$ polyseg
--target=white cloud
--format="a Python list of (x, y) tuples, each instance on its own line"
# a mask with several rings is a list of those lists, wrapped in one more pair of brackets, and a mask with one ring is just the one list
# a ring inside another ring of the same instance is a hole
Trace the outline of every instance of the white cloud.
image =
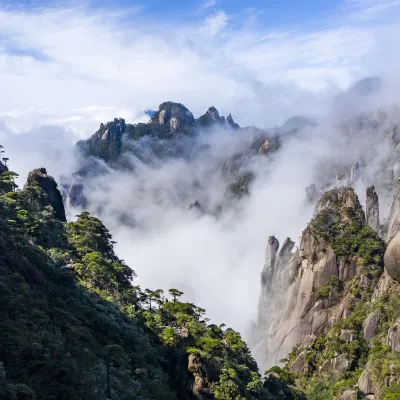
[(211, 8), (215, 6), (216, 6), (217, 2), (216, 0), (208, 0), (210, 1), (206, 1), (203, 6), (205, 8), (203, 9)]
[(224, 11), (218, 11), (213, 15), (208, 17), (205, 21), (203, 27), (201, 31), (208, 35), (212, 36), (216, 36), (219, 33), (227, 26), (229, 18), (228, 17)]
[[(290, 31), (272, 31), (258, 24), (242, 24), (237, 16), (228, 16), (221, 10), (211, 15), (204, 21), (185, 23), (151, 22), (137, 11), (129, 18), (130, 24), (120, 22), (120, 13), (89, 12), (82, 8), (66, 9), (44, 9), (41, 13), (9, 9), (0, 11), (0, 35), (4, 38), (0, 44), (0, 82), (4, 95), (0, 100), (0, 113), (15, 109), (25, 114), (31, 108), (32, 120), (37, 121), (36, 109), (51, 109), (56, 116), (61, 109), (63, 114), (89, 106), (112, 107), (116, 110), (141, 110), (155, 107), (164, 100), (182, 101), (197, 114), (202, 113), (212, 102), (224, 113), (232, 112), (239, 122), (274, 125), (293, 113), (302, 112), (301, 102), (290, 103), (279, 100), (288, 90), (288, 83), (310, 101), (313, 92), (346, 86), (357, 78), (373, 73), (389, 58), (391, 66), (399, 45), (393, 40), (400, 31), (400, 27), (395, 23), (388, 23), (382, 18), (372, 23), (360, 24), (356, 17), (347, 16), (346, 23), (341, 25), (336, 22), (310, 32), (303, 32), (295, 27)], [(88, 116), (86, 134), (91, 126), (95, 130), (104, 114), (82, 112)], [(261, 104), (268, 105), (270, 111), (267, 115)], [(76, 128), (81, 131), (83, 117)], [(44, 56), (35, 59), (35, 53)], [(42, 123), (47, 117), (42, 114)]]

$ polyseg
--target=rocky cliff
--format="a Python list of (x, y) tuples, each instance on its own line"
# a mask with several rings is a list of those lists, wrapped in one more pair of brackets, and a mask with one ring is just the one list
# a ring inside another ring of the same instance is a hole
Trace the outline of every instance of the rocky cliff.
[(281, 379), (290, 378), (308, 399), (354, 400), (359, 399), (392, 400), (400, 398), (400, 241), (397, 192), (390, 209), (388, 247), (379, 237), (376, 231), (379, 226), (379, 200), (374, 188), (369, 187), (366, 196), (366, 217), (353, 190), (349, 188), (341, 188), (328, 191), (316, 205), (314, 217), (302, 234), (298, 249), (292, 251), (293, 244), (288, 239), (279, 251), (279, 242), (272, 236), (268, 242), (266, 260), (261, 276), (261, 290), (257, 331), (258, 351), (263, 357), (261, 361), (266, 367), (271, 360), (283, 363), (283, 370), (275, 366), (272, 370)]
[(271, 363), (277, 363), (288, 354), (296, 344), (311, 342), (318, 336), (327, 332), (337, 321), (350, 315), (354, 307), (356, 291), (367, 291), (379, 277), (383, 268), (383, 258), (384, 244), (376, 232), (366, 225), (365, 215), (354, 191), (350, 188), (339, 188), (327, 192), (316, 205), (314, 217), (302, 234), (298, 248), (293, 253), (294, 243), (288, 238), (280, 250), (278, 241), (273, 237), (269, 239), (265, 265), (261, 275), (261, 291), (258, 322), (256, 331), (258, 345), (256, 353), (262, 366), (267, 366)]
[(25, 190), (30, 186), (34, 185), (38, 185), (43, 190), (45, 194), (45, 198), (43, 200), (43, 205), (50, 205), (54, 209), (56, 216), (60, 221), (65, 222), (66, 220), (65, 211), (62, 197), (57, 184), (53, 177), (47, 174), (46, 168), (39, 168), (30, 172), (27, 179), (27, 182), (24, 188)]
[[(228, 202), (249, 194), (250, 185), (254, 178), (254, 174), (250, 166), (255, 157), (265, 157), (279, 149), (280, 143), (278, 138), (280, 130), (264, 130), (253, 127), (241, 128), (233, 119), (231, 115), (227, 117), (221, 116), (215, 107), (210, 107), (205, 114), (196, 119), (183, 104), (171, 102), (163, 102), (147, 123), (129, 124), (121, 118), (100, 125), (100, 129), (88, 139), (77, 143), (81, 161), (76, 172), (62, 180), (63, 193), (67, 206), (78, 207), (88, 207), (85, 192), (92, 181), (99, 177), (106, 177), (110, 170), (127, 171), (134, 171), (138, 165), (151, 166), (178, 159), (195, 163), (200, 158), (207, 158), (207, 167), (211, 173), (226, 182), (226, 189), (221, 203)], [(209, 155), (210, 146), (204, 136), (213, 136), (218, 131), (234, 135), (238, 145), (217, 157)], [(306, 125), (302, 119), (296, 127), (296, 120), (281, 129), (288, 135), (300, 130)], [(196, 182), (197, 186), (208, 184), (209, 178), (206, 182)], [(209, 211), (214, 214), (215, 209)]]
[(174, 142), (170, 140), (184, 136), (193, 136), (204, 130), (219, 127), (230, 129), (240, 129), (239, 125), (235, 123), (231, 115), (226, 118), (220, 116), (218, 110), (214, 107), (210, 107), (205, 114), (196, 119), (190, 111), (182, 104), (168, 101), (159, 105), (158, 109), (151, 117), (148, 123), (127, 124), (123, 118), (116, 118), (112, 121), (100, 125), (99, 130), (90, 138), (77, 143), (78, 149), (86, 156), (92, 156), (100, 158), (109, 163), (114, 163), (123, 153), (133, 149), (129, 142), (139, 140), (143, 138), (154, 138), (161, 141), (167, 139), (169, 144), (159, 149), (162, 154), (168, 154), (168, 148)]

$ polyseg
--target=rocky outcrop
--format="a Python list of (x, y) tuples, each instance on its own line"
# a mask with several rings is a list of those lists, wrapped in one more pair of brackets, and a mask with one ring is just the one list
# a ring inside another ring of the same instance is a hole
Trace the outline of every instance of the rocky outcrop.
[(373, 229), (378, 232), (380, 228), (379, 213), (379, 199), (374, 186), (370, 186), (372, 187), (367, 188), (366, 195), (366, 217), (367, 225)]
[(339, 398), (338, 400), (357, 400), (358, 396), (357, 395), (357, 391), (355, 390), (346, 390)]
[(267, 287), (272, 282), (272, 278), (274, 273), (276, 258), (278, 252), (279, 246), (279, 242), (274, 236), (270, 236), (268, 240), (268, 244), (266, 248), (265, 255), (265, 262), (264, 267), (261, 274), (261, 281), (262, 285)]
[(51, 205), (55, 212), (56, 217), (61, 221), (65, 222), (66, 220), (65, 211), (61, 194), (59, 190), (58, 191), (58, 186), (53, 177), (47, 174), (46, 168), (40, 168), (32, 171), (28, 174), (27, 182), (24, 187), (24, 190), (26, 190), (32, 185), (38, 185), (46, 193), (47, 197), (44, 205)]
[(211, 107), (210, 107), (206, 113), (213, 121), (219, 121), (220, 119), (219, 113), (217, 109), (213, 106)]
[(229, 126), (233, 129), (239, 129), (240, 127), (240, 125), (236, 123), (233, 119), (232, 115), (230, 114), (229, 114), (226, 119)]
[(374, 312), (370, 313), (364, 322), (363, 327), (363, 332), (365, 341), (371, 346), (372, 344), (372, 340), (375, 336), (376, 335), (381, 318), (381, 314), (380, 310), (375, 310)]
[(296, 358), (290, 366), (290, 370), (291, 372), (299, 375), (300, 374), (307, 374), (311, 369), (311, 368), (307, 360), (307, 352), (303, 350)]
[(241, 127), (236, 123), (235, 123), (230, 113), (227, 118), (221, 117), (217, 109), (213, 106), (211, 106), (204, 115), (200, 116), (196, 121), (196, 125), (200, 128), (208, 128), (218, 126), (225, 126), (229, 127), (233, 129), (238, 129)]
[(131, 125), (127, 125), (124, 119), (120, 118), (119, 119), (115, 118), (114, 120), (105, 124), (100, 124), (99, 130), (90, 138), (86, 140), (80, 141), (77, 144), (78, 149), (86, 156), (91, 156), (100, 158), (106, 161), (112, 161), (118, 158), (121, 153), (122, 145), (122, 137), (128, 128), (133, 126)]
[(351, 365), (351, 360), (346, 355), (342, 354), (338, 354), (330, 360), (328, 360), (320, 367), (318, 372), (320, 376), (326, 376), (326, 377), (330, 376), (334, 374), (338, 375), (344, 372), (348, 371)]
[(361, 374), (358, 381), (358, 387), (359, 393), (360, 391), (362, 395), (367, 395), (374, 394), (373, 380), (372, 363), (369, 362)]
[(394, 279), (398, 282), (400, 282), (400, 234), (398, 233), (390, 242), (386, 250), (384, 258), (385, 271), (387, 272), (390, 277)]
[(374, 302), (380, 299), (383, 294), (393, 291), (396, 286), (398, 286), (398, 283), (394, 279), (390, 277), (390, 276), (385, 269), (383, 273), (381, 276), (377, 285), (374, 290), (371, 301), (372, 300)]
[(203, 362), (198, 355), (194, 354), (190, 354), (188, 358), (188, 371), (193, 374), (193, 382), (191, 387), (191, 391), (195, 399), (202, 400), (213, 399), (212, 393), (210, 387), (210, 381), (215, 380), (216, 376), (210, 376), (210, 375), (215, 375), (216, 371), (211, 371), (212, 367)]
[(171, 135), (182, 133), (187, 134), (192, 132), (195, 120), (193, 114), (183, 105), (179, 103), (168, 102), (164, 102), (159, 106), (158, 110), (151, 118), (149, 124), (153, 127), (160, 127), (162, 128)]
[[(153, 113), (148, 123), (126, 124), (125, 120), (121, 118), (117, 118), (105, 124), (101, 124), (99, 129), (93, 136), (86, 140), (80, 141), (77, 144), (78, 149), (86, 156), (91, 156), (103, 159), (107, 162), (112, 163), (116, 161), (126, 149), (132, 150), (129, 144), (129, 139), (136, 140), (146, 137), (162, 139), (168, 139), (183, 135), (193, 135), (203, 128), (222, 125), (232, 129), (238, 129), (241, 127), (234, 122), (231, 114), (227, 119), (219, 116), (218, 110), (214, 107), (210, 107), (206, 114), (196, 120), (191, 112), (182, 104), (168, 101), (160, 104), (157, 111)], [(173, 151), (167, 145), (163, 152)]]
[(400, 232), (400, 189), (399, 187), (393, 199), (390, 207), (387, 225), (387, 229), (386, 240), (389, 241), (399, 232)]
[(394, 326), (389, 329), (387, 335), (386, 341), (386, 345), (394, 352), (399, 352), (400, 350), (400, 319), (399, 319), (395, 322)]
[[(365, 215), (354, 191), (349, 188), (339, 188), (327, 192), (318, 202), (315, 208), (314, 218), (303, 232), (298, 249), (292, 254), (294, 243), (288, 239), (278, 252), (279, 242), (273, 236), (269, 239), (266, 254), (266, 260), (261, 276), (261, 290), (258, 320), (256, 328), (256, 346), (255, 354), (260, 355), (258, 361), (262, 368), (277, 363), (288, 354), (294, 345), (303, 342), (306, 337), (319, 336), (341, 318), (346, 318), (349, 314), (349, 302), (352, 297), (351, 289), (353, 278), (357, 277), (358, 286), (369, 285), (369, 279), (362, 272), (362, 262), (354, 254), (344, 255), (342, 245), (338, 245), (336, 238), (341, 236), (345, 231), (351, 231), (354, 236), (363, 229), (365, 222)], [(327, 368), (341, 370), (349, 367), (351, 360), (342, 360), (338, 354)], [(349, 236), (349, 247), (352, 240), (356, 243), (356, 237)], [(300, 360), (295, 365), (296, 369), (302, 364)], [(380, 240), (376, 233), (376, 240)]]
[(349, 330), (341, 330), (340, 337), (340, 339), (344, 341), (350, 343), (354, 341), (355, 335), (353, 331)]

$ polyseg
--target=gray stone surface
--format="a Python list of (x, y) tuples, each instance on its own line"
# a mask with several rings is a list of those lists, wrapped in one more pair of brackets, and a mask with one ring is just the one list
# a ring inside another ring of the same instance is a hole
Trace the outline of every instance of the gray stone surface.
[(384, 257), (384, 261), (385, 271), (394, 279), (398, 282), (400, 282), (400, 234), (397, 234), (390, 242), (386, 250)]

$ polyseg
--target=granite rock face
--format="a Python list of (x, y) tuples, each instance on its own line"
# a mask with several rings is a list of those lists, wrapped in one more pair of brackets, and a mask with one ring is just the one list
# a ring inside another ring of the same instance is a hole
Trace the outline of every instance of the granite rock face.
[(399, 188), (396, 193), (392, 201), (389, 212), (387, 226), (386, 240), (389, 241), (397, 235), (400, 231), (400, 188)]
[(369, 362), (361, 374), (359, 379), (358, 382), (358, 388), (362, 395), (369, 395), (374, 393), (373, 380), (372, 364), (370, 363)]
[[(284, 358), (297, 343), (303, 342), (306, 338), (320, 335), (341, 318), (348, 315), (348, 300), (352, 279), (358, 276), (360, 267), (355, 259), (336, 256), (332, 243), (333, 239), (324, 235), (329, 229), (330, 220), (335, 221), (342, 230), (357, 222), (360, 230), (365, 224), (365, 215), (354, 191), (349, 188), (338, 188), (327, 192), (318, 202), (315, 208), (314, 218), (302, 234), (298, 248), (293, 253), (294, 243), (288, 238), (280, 249), (278, 240), (273, 236), (269, 238), (266, 253), (265, 264), (261, 274), (261, 290), (257, 325), (255, 329), (255, 353), (262, 368), (279, 363), (280, 359)], [(328, 367), (342, 370), (350, 365), (350, 361), (337, 358)], [(339, 291), (329, 284), (334, 280), (343, 283), (343, 288)], [(301, 360), (297, 361), (296, 368), (304, 369)], [(365, 279), (360, 275), (359, 280)]]
[(47, 196), (46, 203), (45, 205), (51, 205), (55, 212), (56, 216), (60, 221), (65, 222), (66, 218), (64, 206), (62, 197), (57, 184), (53, 177), (47, 174), (46, 168), (39, 168), (30, 172), (28, 176), (26, 185), (24, 186), (24, 190), (29, 186), (33, 184), (37, 184), (41, 189), (43, 189)]
[(126, 124), (124, 119), (120, 118), (115, 118), (114, 120), (104, 124), (102, 123), (93, 136), (86, 140), (80, 141), (77, 144), (78, 150), (84, 154), (103, 159), (108, 162), (115, 160), (120, 156), (122, 148), (122, 137), (131, 126)]
[(158, 110), (151, 118), (149, 124), (155, 127), (165, 128), (171, 135), (181, 133), (190, 133), (193, 127), (195, 120), (193, 114), (183, 105), (179, 103), (168, 102), (164, 102), (159, 106)]
[(390, 242), (387, 248), (385, 253), (384, 260), (385, 270), (391, 278), (395, 279), (398, 282), (400, 282), (400, 234), (397, 234)]
[(366, 195), (367, 195), (366, 200), (366, 217), (367, 225), (373, 229), (378, 232), (380, 228), (379, 213), (379, 199), (374, 186), (370, 186), (372, 187), (367, 188)]
[(339, 400), (357, 400), (357, 391), (355, 390), (346, 390), (339, 398)]
[(194, 354), (190, 354), (188, 358), (188, 372), (193, 374), (193, 381), (191, 384), (191, 391), (195, 399), (202, 400), (212, 400), (213, 398), (211, 389), (209, 384), (210, 380), (215, 379), (216, 369), (219, 369), (219, 366), (209, 365), (205, 360), (201, 360), (199, 356)]
[(369, 314), (367, 318), (364, 322), (363, 327), (364, 338), (367, 343), (371, 346), (372, 344), (372, 340), (376, 334), (378, 329), (379, 324), (381, 319), (381, 314), (380, 310), (375, 310), (375, 311)]

